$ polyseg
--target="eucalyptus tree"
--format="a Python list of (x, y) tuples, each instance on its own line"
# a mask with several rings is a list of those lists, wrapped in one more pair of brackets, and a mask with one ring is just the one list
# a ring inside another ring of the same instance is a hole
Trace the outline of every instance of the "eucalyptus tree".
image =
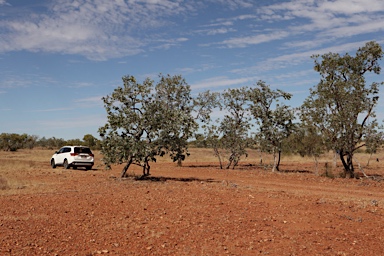
[(366, 76), (369, 71), (379, 75), (381, 69), (378, 61), (382, 58), (383, 52), (381, 46), (377, 43), (372, 41), (367, 43), (362, 47), (358, 49), (354, 57), (348, 54), (342, 55), (335, 53), (328, 53), (321, 56), (317, 55), (312, 56), (315, 62), (314, 69), (320, 74), (321, 78), (317, 86), (310, 90), (310, 94), (301, 107), (301, 120), (307, 124), (315, 126), (322, 134), (325, 142), (329, 149), (335, 150), (338, 154), (343, 165), (345, 177), (354, 177), (353, 155), (356, 150), (364, 146), (364, 138), (368, 133), (368, 131), (375, 131), (378, 125), (374, 109), (378, 104), (379, 86), (384, 83), (373, 82), (367, 85)]
[[(242, 88), (228, 89), (221, 93), (211, 93), (208, 91), (200, 95), (201, 99), (199, 101), (211, 104), (209, 109), (205, 106), (203, 114), (202, 127), (204, 130), (204, 134), (206, 138), (207, 145), (214, 150), (214, 155), (218, 158), (221, 170), (224, 168), (224, 162), (226, 162), (225, 168), (227, 169), (231, 168), (234, 169), (238, 164), (242, 156), (247, 154), (246, 150), (248, 133), (250, 126), (250, 116), (248, 110), (248, 104), (249, 104), (247, 92), (249, 88), (243, 87)], [(217, 108), (224, 113), (224, 117), (212, 120), (210, 115), (212, 111), (212, 108)]]
[(218, 158), (220, 169), (224, 168), (223, 167), (223, 156), (221, 151), (223, 147), (221, 138), (222, 136), (221, 132), (219, 129), (220, 119), (218, 118), (212, 120), (212, 112), (216, 109), (222, 109), (221, 94), (218, 92), (212, 92), (208, 90), (201, 93), (199, 93), (194, 102), (195, 110), (197, 114), (197, 118), (201, 123), (201, 127), (203, 130), (203, 134), (201, 134), (204, 138), (205, 144), (213, 149), (214, 155)]
[(242, 88), (228, 89), (222, 93), (223, 107), (225, 114), (218, 129), (222, 132), (222, 144), (228, 153), (228, 162), (226, 168), (228, 169), (232, 166), (233, 170), (238, 164), (242, 155), (247, 156), (246, 148), (248, 144), (249, 130), (251, 126), (251, 117), (248, 108), (249, 104), (248, 95), (248, 87), (240, 87)]
[(273, 90), (263, 81), (258, 81), (254, 87), (249, 89), (250, 112), (254, 117), (258, 131), (256, 134), (256, 139), (263, 151), (265, 151), (273, 154), (274, 161), (272, 171), (279, 170), (283, 141), (288, 137), (294, 128), (293, 119), (294, 121), (294, 112), (292, 108), (280, 101), (286, 101), (290, 100), (292, 95), (279, 89)]
[(195, 119), (191, 115), (193, 104), (190, 94), (190, 87), (181, 76), (166, 76), (160, 75), (160, 81), (155, 85), (154, 81), (148, 78), (139, 84), (133, 76), (125, 76), (122, 78), (123, 82), (123, 86), (115, 89), (112, 94), (103, 98), (104, 104), (107, 114), (107, 123), (103, 126), (99, 128), (99, 133), (102, 138), (102, 148), (103, 160), (107, 166), (116, 163), (125, 165), (121, 173), (121, 177), (124, 177), (131, 164), (136, 164), (143, 167), (143, 175), (150, 175), (150, 161), (156, 161), (156, 157), (170, 153), (173, 159), (177, 161), (184, 158), (187, 151), (187, 141), (192, 135), (197, 126)]

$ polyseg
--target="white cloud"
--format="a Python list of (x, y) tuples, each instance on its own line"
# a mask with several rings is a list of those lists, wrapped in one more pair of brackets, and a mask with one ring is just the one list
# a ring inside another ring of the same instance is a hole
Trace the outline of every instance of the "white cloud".
[(225, 40), (219, 44), (225, 45), (227, 47), (232, 48), (241, 47), (245, 47), (249, 45), (253, 45), (257, 44), (264, 43), (285, 38), (289, 36), (289, 33), (284, 31), (277, 31), (267, 34), (261, 34), (250, 36), (233, 38)]
[(326, 1), (322, 2), (319, 6), (319, 9), (325, 11), (325, 12), (329, 11), (335, 13), (346, 14), (350, 15), (351, 14), (371, 12), (375, 12), (384, 10), (384, 2), (381, 0), (338, 0), (336, 1)]
[(33, 81), (15, 76), (8, 76), (8, 77), (1, 81), (0, 82), (0, 88), (16, 88), (27, 87), (33, 84)]
[(363, 23), (337, 27), (323, 32), (321, 35), (329, 37), (340, 38), (363, 34), (372, 33), (384, 30), (384, 19), (374, 19)]
[(75, 102), (82, 103), (95, 103), (99, 104), (102, 103), (102, 97), (104, 96), (96, 96), (94, 97), (83, 98), (81, 99), (75, 100)]
[(244, 75), (249, 74), (253, 74), (256, 72), (272, 70), (280, 69), (294, 66), (300, 64), (304, 62), (311, 62), (311, 56), (319, 54), (320, 55), (332, 52), (338, 53), (342, 54), (348, 52), (354, 52), (360, 47), (362, 46), (367, 42), (363, 41), (348, 43), (334, 46), (300, 52), (282, 55), (273, 58), (269, 58), (264, 61), (259, 62), (257, 65), (248, 67), (241, 69), (235, 69), (230, 72)]
[[(347, 0), (326, 0), (322, 1), (294, 0), (295, 1), (280, 2), (275, 4), (263, 6), (256, 10), (258, 16), (251, 14), (245, 14), (223, 19), (216, 19), (217, 22), (210, 25), (227, 23), (232, 30), (241, 32), (240, 28), (242, 24), (237, 24), (238, 21), (249, 19), (259, 20), (252, 26), (257, 26), (259, 22), (267, 21), (270, 26), (265, 26), (263, 30), (255, 31), (249, 30), (241, 36), (234, 37), (226, 39), (218, 43), (205, 43), (201, 46), (211, 46), (216, 44), (223, 45), (229, 48), (240, 48), (283, 39), (293, 40), (293, 38), (312, 38), (300, 44), (299, 40), (293, 41), (287, 41), (284, 45), (290, 47), (305, 47), (304, 49), (316, 48), (338, 38), (342, 38), (377, 32), (384, 30), (384, 1), (378, 0), (368, 0), (363, 3), (359, 0), (345, 1)], [(252, 23), (246, 24), (250, 27)]]
[(10, 73), (4, 72), (0, 74), (0, 88), (24, 88), (34, 86), (39, 86), (42, 84), (49, 84), (53, 85), (57, 84), (57, 81), (47, 76), (42, 75), (40, 74), (36, 75), (30, 74), (15, 75)]
[(207, 31), (207, 35), (225, 34), (229, 33), (230, 32), (234, 32), (237, 30), (230, 28), (217, 28), (219, 29), (214, 29)]
[(240, 85), (248, 85), (247, 83), (257, 80), (256, 79), (255, 77), (246, 77), (242, 78), (232, 79), (222, 76), (220, 77), (215, 77), (205, 80), (199, 82), (192, 85), (191, 86), (192, 89), (210, 89), (220, 87), (232, 87)]
[(183, 38), (166, 39), (161, 39), (156, 41), (160, 44), (154, 47), (152, 48), (154, 49), (168, 49), (175, 46), (179, 46), (182, 43), (188, 41), (188, 38), (182, 37)]
[[(333, 0), (317, 1), (295, 0), (293, 1), (280, 3), (261, 7), (258, 11), (260, 18), (272, 22), (278, 22), (284, 20), (305, 19), (309, 22), (293, 23), (287, 26), (292, 31), (300, 32), (311, 31), (309, 32), (332, 30), (336, 32), (331, 35), (342, 37), (346, 35), (341, 30), (351, 31), (357, 26), (367, 27), (367, 30), (359, 29), (353, 34), (363, 34), (378, 31), (384, 18), (383, 12), (384, 10), (384, 1), (380, 0)], [(380, 25), (376, 25), (378, 22)]]
[[(206, 8), (208, 4), (220, 4), (220, 8), (224, 7), (231, 10), (244, 9), (243, 13), (236, 12), (233, 17), (215, 18), (207, 25), (200, 25), (201, 30), (195, 30), (194, 34), (208, 35), (212, 36), (220, 35), (221, 41), (217, 42), (201, 41), (203, 46), (221, 46), (229, 48), (242, 48), (289, 38), (290, 42), (285, 42), (284, 47), (305, 47), (304, 51), (325, 44), (328, 40), (359, 35), (384, 30), (384, 0), (325, 0), (321, 1), (309, 0), (297, 0), (287, 1), (255, 8), (255, 1), (249, 0), (210, 0), (203, 2), (176, 0), (116, 0), (112, 1), (94, 0), (52, 0), (43, 14), (36, 12), (15, 18), (6, 16), (0, 22), (0, 52), (19, 51), (44, 52), (66, 54), (76, 54), (84, 56), (92, 60), (102, 60), (138, 54), (153, 49), (167, 49), (178, 46), (187, 40), (184, 36), (169, 34), (176, 31), (169, 29), (171, 26), (180, 27), (185, 24), (179, 24), (198, 12), (199, 8)], [(188, 27), (183, 29), (184, 35), (190, 32)], [(316, 33), (310, 35), (311, 39), (303, 40), (309, 33)], [(7, 5), (6, 0), (0, 0), (0, 5)], [(249, 28), (259, 27), (258, 32)], [(266, 26), (263, 31), (260, 25)], [(231, 37), (223, 38), (230, 33)], [(5, 6), (4, 8), (17, 8)], [(304, 40), (305, 44), (298, 41)], [(193, 37), (187, 39), (193, 41)]]
[(229, 8), (233, 10), (235, 9), (244, 8), (248, 8), (252, 7), (254, 3), (253, 1), (245, 0), (214, 0), (214, 3), (218, 3), (218, 2)]
[(216, 28), (202, 29), (194, 31), (194, 33), (206, 35), (212, 36), (221, 34), (225, 34), (233, 32), (236, 32), (237, 30), (232, 28), (222, 27), (220, 28)]
[(104, 60), (110, 58), (133, 55), (142, 52), (144, 47), (152, 42), (151, 38), (146, 35), (139, 39), (143, 29), (155, 29), (169, 24), (166, 18), (173, 15), (180, 15), (188, 11), (192, 11), (193, 7), (180, 0), (174, 1), (160, 1), (148, 0), (136, 1), (132, 0), (124, 1), (104, 1), (100, 0), (90, 1), (81, 0), (77, 1), (55, 0), (50, 6), (49, 14), (33, 13), (29, 16), (22, 19), (7, 19), (0, 22), (0, 28), (2, 32), (0, 36), (0, 52), (25, 50), (35, 52), (50, 52), (68, 54), (79, 54), (94, 60)]

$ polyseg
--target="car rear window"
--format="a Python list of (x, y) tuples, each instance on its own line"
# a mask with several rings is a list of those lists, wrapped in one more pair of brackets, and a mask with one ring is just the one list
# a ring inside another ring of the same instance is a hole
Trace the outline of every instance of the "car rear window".
[(85, 153), (92, 154), (91, 150), (90, 149), (90, 148), (79, 147), (75, 147), (74, 149), (74, 153)]

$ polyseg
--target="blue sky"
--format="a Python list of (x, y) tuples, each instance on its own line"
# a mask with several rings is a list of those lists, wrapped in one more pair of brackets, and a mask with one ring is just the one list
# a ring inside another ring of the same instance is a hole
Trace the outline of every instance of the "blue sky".
[[(288, 105), (299, 106), (307, 96), (310, 88), (319, 82), (320, 77), (313, 69), (311, 55), (332, 52), (353, 54), (368, 41), (374, 40), (384, 46), (384, 1), (380, 0), (258, 0), (207, 0), (199, 1), (163, 0), (0, 0), (0, 132), (15, 133), (69, 139), (82, 138), (86, 134), (97, 136), (97, 129), (106, 123), (106, 115), (101, 98), (112, 92), (114, 88), (122, 85), (121, 76), (134, 75), (141, 82), (148, 76), (156, 80), (159, 73), (183, 76), (191, 87), (194, 95), (205, 90), (220, 91), (230, 88), (252, 85), (262, 79), (274, 89), (279, 88), (294, 95)], [(380, 122), (384, 119), (383, 106), (383, 91), (377, 111)], [(373, 81), (384, 81), (383, 74), (370, 77)]]

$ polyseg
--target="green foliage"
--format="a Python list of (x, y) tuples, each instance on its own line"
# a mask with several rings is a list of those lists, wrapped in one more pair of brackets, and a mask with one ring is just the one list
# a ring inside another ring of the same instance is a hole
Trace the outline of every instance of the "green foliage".
[(293, 119), (294, 121), (294, 110), (279, 100), (283, 100), (286, 101), (291, 99), (291, 94), (285, 92), (279, 89), (273, 90), (267, 85), (263, 81), (259, 81), (249, 92), (249, 100), (251, 101), (250, 110), (251, 113), (255, 119), (257, 125), (258, 131), (256, 134), (256, 139), (262, 150), (268, 152), (273, 153), (275, 159), (273, 169), (279, 170), (280, 159), (282, 148), (282, 142), (290, 135), (294, 128)]
[(201, 148), (206, 148), (208, 147), (207, 142), (204, 135), (199, 133), (200, 134), (195, 134), (195, 140), (193, 140), (189, 142), (188, 143), (190, 147)]
[(198, 94), (198, 95), (194, 100), (194, 107), (197, 114), (197, 115), (196, 119), (201, 121), (203, 125), (202, 126), (203, 130), (204, 129), (206, 125), (212, 122), (211, 115), (214, 109), (219, 108), (222, 106), (220, 100), (220, 93), (216, 92), (211, 92), (208, 90), (206, 91)]
[(214, 121), (212, 120), (211, 115), (214, 109), (222, 107), (220, 93), (213, 93), (208, 90), (202, 93), (199, 93), (198, 97), (194, 101), (194, 105), (197, 112), (197, 119), (201, 121), (202, 125), (201, 127), (205, 133), (195, 139), (200, 141), (204, 141), (204, 145), (207, 147), (211, 147), (214, 151), (215, 156), (219, 159), (220, 168), (223, 168), (222, 157), (223, 157), (221, 152), (222, 146), (221, 136), (219, 128), (216, 124), (220, 122), (218, 119)]
[(77, 139), (69, 139), (71, 140), (67, 140), (65, 144), (70, 145), (85, 146), (85, 142), (81, 141), (83, 140)]
[(250, 123), (251, 119), (247, 108), (248, 102), (247, 88), (243, 87), (238, 89), (229, 89), (225, 91), (222, 95), (223, 103), (223, 108), (227, 111), (220, 125), (219, 129), (222, 133), (222, 137), (221, 141), (222, 145), (229, 153), (227, 169), (232, 166), (233, 170), (240, 160), (242, 155), (247, 155), (246, 149), (248, 141), (248, 132), (250, 128)]
[(96, 147), (98, 143), (98, 139), (96, 139), (93, 135), (89, 134), (85, 134), (87, 135), (84, 135), (83, 140), (83, 144), (88, 147), (93, 148), (95, 148)]
[(315, 130), (315, 127), (311, 127), (305, 126), (301, 123), (296, 126), (292, 131), (290, 135), (284, 142), (284, 146), (285, 150), (294, 153), (298, 154), (303, 157), (306, 156), (318, 157), (326, 151), (326, 147), (324, 144), (322, 134)]
[(320, 61), (318, 55), (314, 56), (315, 62), (315, 70), (321, 75), (321, 79), (318, 85), (314, 88), (310, 90), (310, 95), (304, 102), (301, 108), (301, 118), (302, 122), (309, 126), (314, 126), (322, 135), (328, 149), (332, 149), (337, 151), (343, 164), (346, 177), (354, 177), (353, 156), (354, 152), (359, 148), (363, 146), (363, 139), (368, 133), (376, 130), (377, 126), (374, 109), (377, 104), (379, 92), (379, 86), (383, 84), (374, 82), (369, 85), (366, 84), (365, 76), (367, 72), (380, 73), (379, 61), (383, 54), (380, 45), (374, 42), (368, 42), (366, 45), (358, 50), (355, 57), (346, 54), (342, 56), (336, 53), (330, 53), (322, 55)]
[(369, 127), (367, 127), (366, 133), (364, 137), (364, 140), (366, 148), (366, 152), (371, 154), (376, 153), (379, 148), (383, 145), (384, 141), (384, 135), (383, 131), (381, 131), (375, 128), (379, 126), (377, 125), (372, 125)]
[(116, 88), (112, 94), (103, 98), (104, 104), (107, 114), (108, 121), (104, 126), (99, 128), (99, 133), (102, 138), (102, 152), (104, 156), (103, 160), (107, 166), (114, 163), (126, 163), (121, 175), (123, 177), (131, 164), (137, 164), (143, 166), (143, 175), (149, 175), (149, 161), (156, 161), (156, 156), (162, 156), (169, 153), (174, 161), (182, 161), (188, 153), (187, 148), (187, 142), (197, 128), (197, 124), (191, 114), (193, 110), (193, 103), (190, 94), (190, 87), (181, 76), (164, 76), (160, 75), (160, 80), (155, 86), (154, 81), (147, 79), (142, 83), (137, 83), (136, 79), (132, 76), (127, 76), (123, 77), (123, 87)]
[[(259, 81), (253, 88), (244, 87), (236, 89), (228, 89), (220, 95), (207, 93), (202, 96), (203, 102), (216, 102), (210, 106), (218, 107), (226, 113), (221, 120), (212, 121), (209, 116), (204, 120), (203, 128), (205, 132), (206, 142), (214, 151), (219, 160), (220, 167), (223, 168), (223, 160), (227, 155), (228, 164), (226, 168), (232, 167), (233, 168), (237, 165), (243, 155), (247, 155), (246, 147), (251, 147), (257, 144), (265, 151), (269, 152), (278, 153), (278, 158), (275, 162), (274, 169), (279, 167), (282, 145), (282, 141), (288, 137), (294, 126), (292, 122), (294, 118), (292, 109), (278, 101), (282, 100), (289, 100), (291, 95), (280, 90), (273, 91), (263, 81)], [(258, 129), (257, 142), (250, 141), (249, 134), (255, 123)]]
[(54, 138), (56, 137), (48, 138), (48, 139), (44, 137), (40, 139), (37, 144), (38, 146), (50, 149), (58, 149), (67, 144), (68, 145), (69, 143), (63, 139), (61, 138)]
[(23, 134), (9, 133), (3, 133), (1, 134), (0, 135), (0, 149), (6, 151), (16, 151), (19, 149), (27, 148), (30, 149), (34, 148), (37, 145), (38, 141), (38, 136), (34, 135)]
[(189, 155), (188, 148), (188, 139), (193, 137), (198, 125), (192, 115), (194, 108), (194, 103), (190, 94), (191, 91), (189, 86), (181, 76), (172, 76), (161, 76), (160, 82), (156, 85), (157, 101), (158, 106), (157, 110), (163, 117), (158, 140), (161, 141), (161, 145), (170, 155), (173, 161), (177, 161), (179, 166), (180, 166), (185, 157)]
[(3, 133), (1, 134), (0, 135), (0, 148), (5, 151), (16, 151), (19, 149), (24, 148), (24, 147), (27, 143), (29, 141), (32, 139), (26, 134), (21, 134), (21, 135), (14, 133)]
[(46, 148), (51, 149), (56, 149), (60, 148), (65, 145), (84, 145), (92, 147), (94, 149), (100, 149), (99, 143), (100, 144), (99, 140), (92, 136), (93, 135), (88, 134), (84, 136), (84, 141), (77, 139), (63, 140), (65, 139), (52, 137), (48, 139), (44, 137), (40, 138), (36, 135), (21, 134), (11, 133), (2, 133), (0, 136), (0, 150), (9, 151), (16, 151), (19, 149), (32, 149), (36, 147)]
[[(232, 170), (237, 166), (242, 155), (247, 155), (246, 149), (248, 141), (247, 138), (250, 125), (250, 116), (247, 108), (249, 101), (248, 103), (247, 87), (235, 89), (228, 89), (221, 94), (207, 92), (199, 95), (199, 100), (204, 104), (205, 112), (203, 112), (202, 119), (206, 145), (213, 149), (215, 156), (219, 159), (220, 168), (223, 168), (223, 163), (225, 157), (227, 160), (226, 170), (232, 167)], [(210, 117), (210, 114), (215, 107), (225, 111), (224, 119), (212, 121)]]

